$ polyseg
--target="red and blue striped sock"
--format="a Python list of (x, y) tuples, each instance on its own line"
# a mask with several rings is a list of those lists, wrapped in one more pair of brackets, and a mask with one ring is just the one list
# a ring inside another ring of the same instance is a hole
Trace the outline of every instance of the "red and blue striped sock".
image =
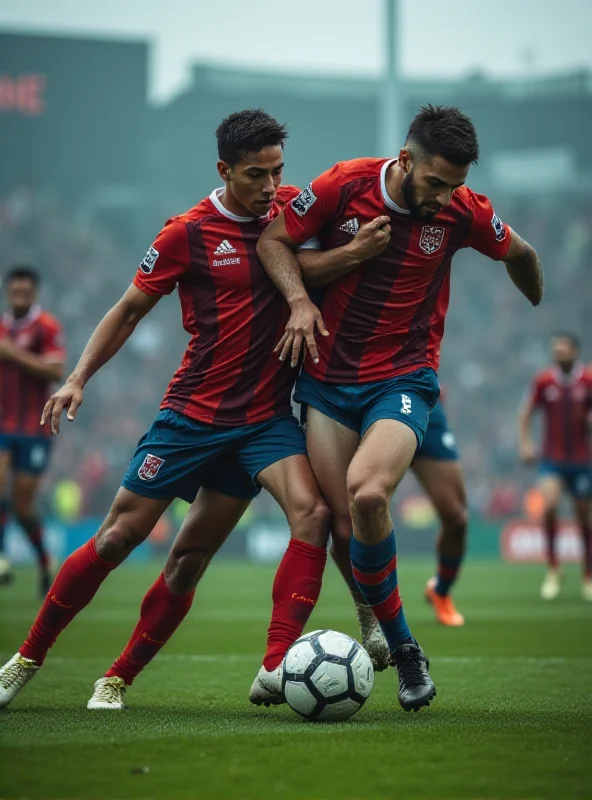
[(453, 557), (440, 555), (438, 559), (438, 567), (436, 580), (436, 584), (434, 590), (439, 596), (446, 596), (457, 579), (462, 562), (462, 557)]
[(375, 545), (364, 544), (352, 536), (350, 547), (350, 554), (353, 572), (357, 585), (367, 604), (371, 607), (380, 625), (391, 652), (403, 643), (415, 641), (406, 622), (398, 587), (396, 545), (394, 530), (386, 539)]

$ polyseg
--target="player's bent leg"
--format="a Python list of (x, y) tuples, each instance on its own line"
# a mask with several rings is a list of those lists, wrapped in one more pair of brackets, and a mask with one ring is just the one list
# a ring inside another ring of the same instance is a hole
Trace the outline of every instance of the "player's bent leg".
[(360, 590), (380, 623), (399, 676), (399, 702), (406, 711), (416, 710), (429, 704), (437, 692), (428, 672), (428, 661), (407, 625), (398, 589), (396, 543), (389, 505), (391, 496), (411, 463), (417, 446), (417, 438), (413, 429), (398, 420), (382, 419), (374, 423), (366, 433), (348, 471), (347, 486), (353, 525), (351, 556), (353, 571)]
[(592, 501), (586, 497), (584, 498), (578, 498), (574, 500), (574, 507), (575, 517), (581, 534), (583, 558), (582, 559), (582, 598), (588, 602), (592, 602)]
[(561, 579), (556, 549), (556, 540), (558, 524), (557, 512), (563, 489), (562, 479), (556, 474), (544, 474), (539, 481), (538, 486), (543, 499), (542, 520), (542, 525), (547, 548), (547, 556), (548, 570), (540, 590), (541, 599), (553, 600), (560, 594), (561, 586)]
[(163, 571), (143, 598), (139, 620), (125, 649), (102, 678), (95, 682), (93, 694), (87, 705), (89, 710), (123, 710), (126, 689), (170, 639), (191, 608), (197, 584), (213, 557), (243, 515), (250, 501), (232, 497), (202, 487), (190, 508), (173, 543)]
[(321, 495), (306, 455), (297, 454), (277, 461), (259, 473), (258, 480), (272, 495), (283, 509), (290, 527), (291, 539), (276, 573), (272, 591), (273, 607), (263, 664), (250, 690), (249, 700), (256, 705), (279, 704), (285, 702), (281, 689), (280, 670), (282, 661), (288, 649), (301, 634), (319, 597), (326, 558), (326, 548), (329, 532), (330, 512)]
[(452, 459), (445, 460), (415, 457), (412, 467), (417, 477), (427, 494), (441, 522), (441, 528), (437, 542), (438, 566), (437, 575), (428, 581), (425, 592), (426, 599), (433, 606), (438, 622), (448, 626), (456, 627), (464, 625), (464, 618), (455, 607), (450, 592), (457, 579), (466, 550), (467, 524), (468, 518), (463, 474), (459, 461)]
[(39, 587), (41, 596), (45, 597), (51, 584), (50, 571), (50, 561), (49, 554), (44, 544), (43, 527), (40, 519), (36, 512), (35, 506), (41, 475), (29, 472), (17, 471), (14, 476), (13, 489), (13, 509), (16, 520), (26, 535), (36, 555), (39, 571)]
[(311, 465), (322, 494), (331, 511), (331, 554), (353, 598), (360, 627), (362, 643), (370, 656), (375, 671), (384, 671), (390, 664), (390, 653), (379, 624), (373, 612), (359, 591), (353, 575), (350, 556), (350, 545), (352, 526), (349, 510), (346, 481), (348, 467), (359, 445), (360, 438), (357, 433), (314, 407), (309, 406), (307, 413), (307, 448)]
[(134, 494), (125, 489), (120, 489), (107, 518), (96, 535), (66, 559), (57, 575), (25, 641), (13, 659), (0, 669), (0, 708), (8, 705), (41, 665), (58, 636), (92, 599), (105, 579), (149, 534), (173, 498), (157, 500)]

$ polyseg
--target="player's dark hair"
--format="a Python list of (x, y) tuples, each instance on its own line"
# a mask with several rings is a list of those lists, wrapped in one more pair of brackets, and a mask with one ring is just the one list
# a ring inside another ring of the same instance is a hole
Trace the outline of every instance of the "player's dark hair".
[(4, 277), (4, 283), (7, 284), (14, 280), (29, 280), (36, 286), (38, 286), (40, 282), (40, 274), (33, 268), (26, 265), (16, 265), (7, 272)]
[(564, 339), (568, 340), (574, 349), (578, 351), (580, 350), (581, 344), (579, 337), (572, 333), (564, 331), (558, 331), (553, 334), (552, 339)]
[(230, 115), (221, 122), (216, 131), (216, 135), (219, 158), (230, 166), (233, 166), (243, 159), (250, 153), (258, 152), (267, 146), (283, 145), (288, 135), (287, 126), (280, 123), (261, 109), (247, 109)]
[(478, 140), (475, 128), (471, 120), (456, 107), (448, 106), (434, 106), (430, 104), (423, 107), (413, 120), (409, 129), (406, 141), (410, 148), (419, 151), (417, 156), (430, 159), (438, 155), (456, 166), (463, 166), (477, 162), (479, 154)]

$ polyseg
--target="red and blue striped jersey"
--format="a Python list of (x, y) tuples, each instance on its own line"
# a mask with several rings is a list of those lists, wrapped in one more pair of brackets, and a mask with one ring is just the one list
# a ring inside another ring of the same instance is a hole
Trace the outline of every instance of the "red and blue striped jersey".
[(592, 408), (592, 372), (585, 369), (582, 364), (577, 364), (570, 374), (566, 375), (555, 367), (545, 369), (536, 375), (531, 388), (530, 402), (534, 408), (540, 409), (543, 415), (543, 434), (542, 459), (555, 462), (579, 465), (591, 463), (590, 427)]
[(471, 247), (496, 260), (503, 259), (510, 245), (511, 232), (496, 216), (489, 200), (462, 186), (454, 192), (451, 203), (428, 221), (416, 220), (387, 195), (385, 173), (394, 160), (364, 158), (340, 163), (318, 177), (285, 208), (285, 222), (288, 235), (299, 245), (317, 236), (324, 251), (348, 244), (361, 225), (381, 215), (390, 215), (392, 231), (389, 245), (381, 255), (362, 264), (346, 276), (327, 286), (323, 300), (323, 318), (330, 335), (317, 341), (320, 361), (316, 366), (308, 355), (304, 368), (316, 378), (331, 383), (353, 384), (385, 379), (424, 367), (438, 368), (441, 342), (448, 305), (451, 259), (459, 249)]
[(264, 218), (239, 217), (226, 210), (218, 198), (222, 190), (217, 190), (184, 214), (170, 219), (159, 234), (139, 267), (134, 280), (136, 287), (149, 295), (158, 296), (170, 293), (178, 287), (184, 327), (191, 336), (185, 355), (167, 390), (161, 407), (173, 409), (203, 423), (226, 427), (232, 427), (264, 421), (274, 416), (291, 413), (290, 397), (295, 375), (289, 364), (280, 362), (273, 352), (289, 318), (289, 307), (265, 272), (256, 252), (257, 242), (263, 230), (300, 191), (295, 187), (281, 186), (278, 191), (273, 207)]
[[(51, 382), (33, 375), (17, 363), (6, 360), (0, 360), (0, 433), (33, 436), (50, 435), (49, 426), (40, 427), (40, 417), (51, 390)], [(0, 319), (0, 338), (9, 337), (16, 346), (52, 361), (63, 362), (66, 356), (61, 324), (50, 314), (35, 304), (24, 317), (16, 319), (9, 313), (4, 313)]]

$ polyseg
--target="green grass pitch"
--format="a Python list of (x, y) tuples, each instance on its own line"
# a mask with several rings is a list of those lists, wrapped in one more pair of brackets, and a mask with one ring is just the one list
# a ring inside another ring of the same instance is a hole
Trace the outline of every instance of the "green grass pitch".
[[(547, 605), (537, 598), (542, 569), (485, 562), (468, 563), (455, 596), (468, 621), (464, 629), (449, 630), (437, 626), (421, 595), (432, 564), (401, 559), (402, 595), (411, 628), (430, 657), (438, 695), (431, 708), (405, 715), (396, 702), (396, 674), (393, 670), (377, 675), (374, 691), (362, 711), (346, 724), (313, 724), (302, 721), (288, 708), (252, 708), (246, 697), (260, 662), (269, 614), (273, 568), (225, 562), (215, 563), (199, 588), (192, 613), (163, 652), (128, 691), (129, 711), (104, 713), (85, 710), (93, 685), (123, 648), (136, 621), (142, 595), (160, 570), (160, 565), (125, 566), (112, 575), (92, 603), (61, 637), (41, 671), (10, 707), (0, 713), (0, 798), (189, 798), (234, 800), (396, 800), (458, 800), (483, 798), (575, 800), (592, 796), (592, 606), (579, 598), (579, 572), (567, 569), (563, 595)], [(32, 570), (21, 570), (14, 585), (0, 589), (0, 650), (4, 660), (17, 651), (37, 608)], [(330, 627), (357, 636), (354, 612), (338, 575), (332, 567), (327, 572), (322, 598), (307, 628)]]

